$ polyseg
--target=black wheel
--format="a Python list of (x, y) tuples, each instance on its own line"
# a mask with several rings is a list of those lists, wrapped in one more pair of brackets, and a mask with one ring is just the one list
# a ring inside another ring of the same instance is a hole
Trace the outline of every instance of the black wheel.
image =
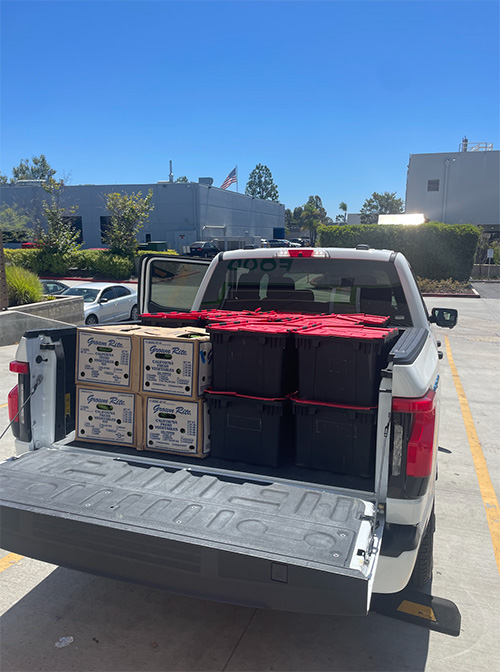
[(85, 323), (87, 325), (93, 325), (98, 324), (98, 320), (96, 316), (93, 314), (91, 314), (86, 318)]
[(415, 588), (420, 588), (426, 584), (432, 577), (433, 563), (433, 543), (435, 527), (435, 514), (433, 509), (426, 530), (422, 539), (414, 569), (410, 580), (409, 585)]
[(134, 305), (131, 311), (130, 318), (131, 321), (136, 321), (139, 319), (139, 315), (138, 306), (136, 305)]

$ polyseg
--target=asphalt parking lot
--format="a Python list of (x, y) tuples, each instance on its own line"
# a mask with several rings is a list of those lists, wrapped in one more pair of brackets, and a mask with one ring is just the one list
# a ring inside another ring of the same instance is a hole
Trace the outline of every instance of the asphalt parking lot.
[[(330, 617), (265, 611), (187, 598), (71, 571), (0, 551), (0, 573), (2, 645), (1, 672), (41, 671), (210, 670), (220, 671), (251, 670), (316, 671), (365, 670), (478, 672), (496, 669), (500, 655), (498, 624), (500, 620), (500, 513), (497, 502), (500, 490), (500, 284), (477, 283), (481, 298), (425, 299), (428, 306), (453, 307), (459, 310), (459, 322), (455, 330), (439, 330), (443, 348), (440, 442), (433, 594), (455, 602), (463, 616), (460, 637), (453, 637), (374, 613), (364, 617)], [(17, 346), (0, 347), (0, 427), (0, 434), (7, 423), (7, 394), (17, 377), (7, 372)], [(15, 454), (10, 432), (0, 442), (1, 460)], [(59, 649), (54, 643), (70, 635), (75, 641)]]

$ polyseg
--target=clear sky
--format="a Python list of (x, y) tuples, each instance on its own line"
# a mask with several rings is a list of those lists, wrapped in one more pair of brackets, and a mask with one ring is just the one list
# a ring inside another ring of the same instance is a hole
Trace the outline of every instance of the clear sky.
[(1, 1), (1, 172), (9, 176), (21, 159), (44, 153), (59, 177), (70, 175), (70, 184), (144, 184), (168, 179), (170, 158), (175, 178), (184, 175), (195, 182), (200, 176), (212, 176), (217, 187), (237, 164), (240, 191), (244, 191), (248, 176), (257, 163), (267, 164), (278, 187), (281, 202), (292, 208), (319, 194), (330, 216), (336, 217), (339, 201), (347, 201), (349, 212), (357, 212), (373, 191), (394, 191), (404, 199), (408, 154), (456, 151), (464, 134), (472, 141), (490, 141), (499, 150), (499, 4), (497, 0), (383, 1), (177, 1)]

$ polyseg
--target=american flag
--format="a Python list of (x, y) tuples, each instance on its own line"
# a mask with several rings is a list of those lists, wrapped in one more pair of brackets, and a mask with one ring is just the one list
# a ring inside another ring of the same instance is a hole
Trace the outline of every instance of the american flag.
[(222, 189), (226, 189), (232, 184), (236, 182), (237, 182), (237, 168), (235, 167), (228, 175), (222, 184), (220, 188)]

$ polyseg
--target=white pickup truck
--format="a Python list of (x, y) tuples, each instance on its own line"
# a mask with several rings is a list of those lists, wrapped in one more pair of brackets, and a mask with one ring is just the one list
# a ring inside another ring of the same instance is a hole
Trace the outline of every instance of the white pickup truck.
[(278, 248), (221, 252), (212, 261), (150, 254), (142, 262), (139, 286), (140, 314), (203, 309), (256, 309), (319, 313), (360, 313), (390, 316), (389, 326), (398, 328), (398, 336), (380, 372), (373, 468), (370, 474), (343, 474), (294, 466), (265, 467), (211, 457), (198, 459), (100, 444), (83, 444), (75, 440), (75, 359), (76, 327), (27, 332), (21, 340), (11, 370), (19, 374), (18, 384), (8, 397), (17, 457), (0, 464), (2, 547), (16, 553), (82, 571), (159, 587), (173, 592), (256, 607), (325, 614), (364, 614), (369, 611), (372, 593), (396, 593), (408, 584), (422, 585), (431, 577), (440, 387), (438, 346), (431, 323), (450, 328), (456, 324), (457, 311), (435, 308), (429, 317), (408, 261), (399, 253), (360, 246), (355, 249), (319, 248)]

